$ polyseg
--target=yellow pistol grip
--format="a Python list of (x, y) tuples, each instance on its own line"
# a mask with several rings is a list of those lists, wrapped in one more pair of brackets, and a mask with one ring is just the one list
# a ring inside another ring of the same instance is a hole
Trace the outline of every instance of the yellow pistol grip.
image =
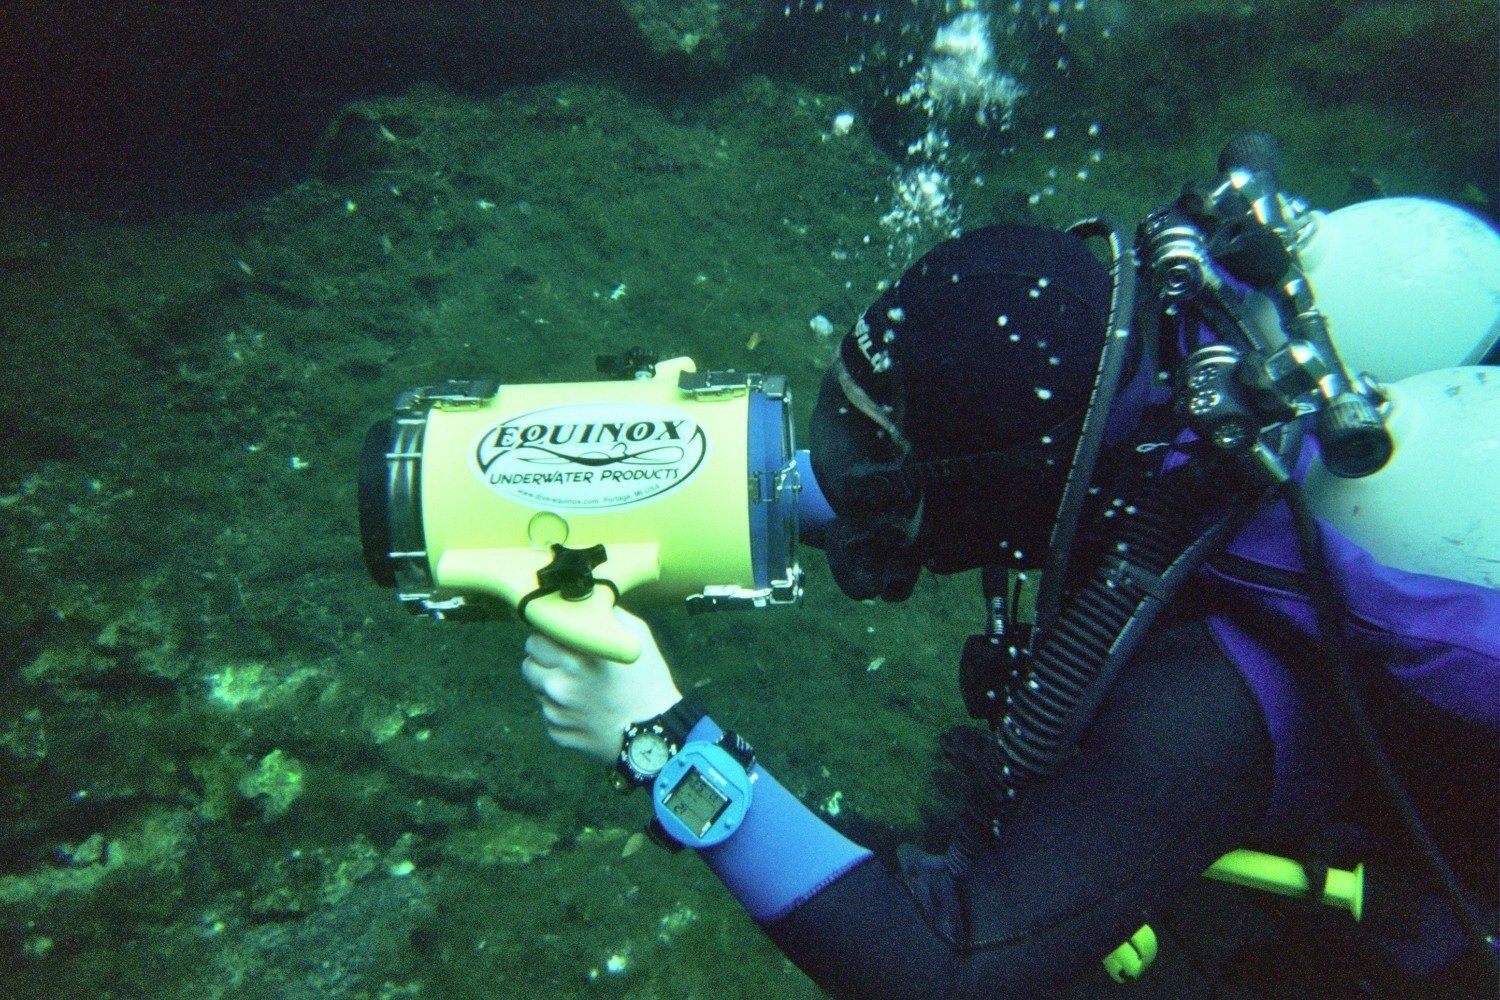
[(615, 617), (616, 595), (660, 577), (659, 547), (654, 543), (621, 543), (607, 546), (608, 558), (596, 568), (600, 582), (595, 582), (587, 598), (570, 601), (557, 592), (528, 598), (538, 587), (538, 571), (552, 559), (550, 553), (534, 549), (451, 549), (444, 553), (435, 568), (435, 579), (444, 592), (478, 592), (496, 597), (521, 610), (523, 618), (531, 626), (571, 648), (614, 661), (632, 663), (641, 655), (641, 640)]
[(555, 593), (531, 600), (525, 606), (524, 617), (528, 624), (569, 648), (609, 660), (627, 663), (634, 663), (642, 653), (641, 639), (617, 619), (613, 611), (616, 601), (612, 587), (596, 583), (590, 596), (579, 601), (567, 600)]

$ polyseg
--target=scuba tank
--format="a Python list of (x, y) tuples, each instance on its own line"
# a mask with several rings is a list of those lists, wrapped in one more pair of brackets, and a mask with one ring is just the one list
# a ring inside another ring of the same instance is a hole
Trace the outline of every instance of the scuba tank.
[[(1311, 211), (1307, 233), (1299, 253), (1320, 308), (1332, 318), (1341, 356), (1355, 372), (1369, 372), (1388, 384), (1440, 368), (1492, 363), (1500, 332), (1500, 241), (1492, 225), (1459, 207), (1425, 198), (1391, 197), (1359, 202), (1327, 214)], [(1379, 288), (1372, 288), (1372, 276), (1379, 276)]]
[(1357, 480), (1332, 475), (1320, 459), (1313, 461), (1302, 484), (1314, 512), (1387, 567), (1500, 589), (1500, 368), (1473, 366), (1425, 371), (1382, 388), (1387, 399), (1385, 419), (1396, 445), (1391, 461), (1379, 472)]

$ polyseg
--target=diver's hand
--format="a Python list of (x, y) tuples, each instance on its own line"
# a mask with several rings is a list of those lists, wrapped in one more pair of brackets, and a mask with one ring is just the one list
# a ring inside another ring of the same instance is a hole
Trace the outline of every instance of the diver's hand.
[(526, 657), (520, 666), (524, 680), (536, 692), (549, 737), (558, 745), (581, 752), (605, 762), (615, 762), (621, 749), (624, 729), (632, 722), (644, 721), (668, 710), (682, 697), (646, 623), (618, 607), (613, 611), (622, 624), (642, 638), (642, 654), (635, 663), (625, 664), (573, 650), (540, 633), (533, 633), (525, 642)]

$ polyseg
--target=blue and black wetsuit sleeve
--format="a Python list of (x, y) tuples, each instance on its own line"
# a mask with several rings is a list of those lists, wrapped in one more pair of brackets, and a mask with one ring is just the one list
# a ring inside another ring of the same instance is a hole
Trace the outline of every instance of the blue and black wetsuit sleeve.
[(1201, 624), (1192, 623), (1161, 631), (1123, 675), (1085, 740), (1080, 757), (1054, 780), (1032, 788), (1025, 805), (1000, 829), (996, 844), (956, 878), (939, 857), (905, 846), (891, 859), (864, 857), (819, 891), (763, 925), (778, 946), (824, 990), (838, 997), (1000, 997), (1036, 994), (1093, 966), (1150, 918), (1154, 905), (1169, 899), (1225, 852), (1240, 845), (1257, 829), (1268, 805), (1273, 777), (1273, 749), (1257, 702), (1232, 663), (1219, 651)]

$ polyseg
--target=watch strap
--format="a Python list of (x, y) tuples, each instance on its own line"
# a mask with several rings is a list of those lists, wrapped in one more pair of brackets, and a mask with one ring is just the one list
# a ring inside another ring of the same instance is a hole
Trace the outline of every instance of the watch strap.
[(684, 850), (684, 845), (672, 837), (658, 818), (653, 816), (645, 826), (645, 831), (650, 840), (655, 844), (671, 853), (676, 853)]
[(707, 713), (705, 707), (692, 696), (685, 696), (665, 712), (648, 721), (660, 724), (668, 738), (679, 748), (685, 743), (690, 732)]

